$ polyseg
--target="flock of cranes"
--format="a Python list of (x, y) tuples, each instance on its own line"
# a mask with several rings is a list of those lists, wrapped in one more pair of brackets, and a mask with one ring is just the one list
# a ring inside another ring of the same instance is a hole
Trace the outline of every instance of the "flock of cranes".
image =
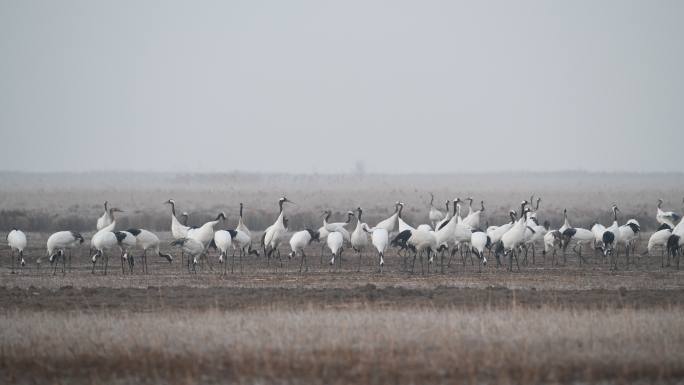
[[(466, 198), (468, 213), (462, 211), (465, 202), (458, 198), (445, 201), (446, 211), (441, 211), (434, 206), (434, 196), (430, 194), (429, 223), (413, 227), (402, 218), (403, 202), (395, 202), (392, 215), (373, 226), (363, 222), (363, 208), (347, 212), (345, 222), (329, 222), (332, 211), (323, 211), (321, 228), (296, 231), (289, 238), (290, 252), (287, 259), (299, 258), (299, 271), (309, 271), (308, 250), (313, 242), (321, 243), (321, 265), (327, 246), (330, 269), (341, 268), (343, 251), (351, 248), (358, 258), (356, 270), (360, 272), (364, 253), (370, 251), (377, 256), (376, 270), (382, 273), (388, 248), (397, 248), (405, 269), (414, 271), (416, 260), (420, 261), (422, 273), (427, 262), (428, 273), (437, 256), (442, 274), (456, 255), (460, 256), (465, 267), (467, 257), (473, 265), (473, 255), (477, 261), (479, 270), (487, 264), (487, 256), (494, 256), (499, 267), (507, 257), (509, 271), (513, 270), (513, 261), (520, 271), (520, 257), (526, 263), (529, 250), (534, 264), (536, 247), (541, 246), (543, 255), (552, 254), (555, 265), (558, 250), (564, 255), (571, 244), (580, 264), (588, 263), (581, 250), (589, 247), (602, 256), (612, 269), (617, 269), (621, 249), (628, 265), (641, 229), (637, 220), (631, 218), (620, 225), (617, 204), (611, 205), (614, 221), (607, 227), (595, 222), (589, 229), (571, 226), (566, 209), (563, 224), (559, 229), (551, 229), (547, 220), (541, 226), (537, 217), (542, 198), (521, 201), (519, 211), (509, 210), (510, 221), (498, 226), (481, 226), (485, 206), (483, 201), (474, 210), (472, 197)], [(286, 204), (296, 204), (284, 196), (278, 200), (279, 211), (276, 221), (262, 232), (259, 248), (254, 247), (252, 233), (245, 224), (243, 217), (244, 206), (241, 202), (237, 228), (225, 230), (216, 228), (227, 216), (220, 211), (214, 219), (196, 227), (187, 225), (188, 213), (176, 214), (176, 201), (170, 199), (164, 203), (171, 207), (171, 244), (181, 250), (181, 264), (186, 264), (189, 272), (196, 272), (197, 266), (207, 262), (211, 268), (210, 249), (216, 250), (218, 262), (223, 265), (223, 274), (227, 274), (228, 254), (231, 254), (231, 274), (235, 269), (236, 254), (241, 272), (244, 257), (260, 257), (260, 249), (268, 264), (275, 258), (274, 266), (282, 265), (280, 246), (289, 232)], [(134, 271), (135, 261), (138, 257), (143, 274), (148, 272), (147, 253), (172, 263), (174, 257), (161, 251), (159, 237), (149, 230), (137, 228), (116, 231), (116, 214), (124, 211), (105, 203), (103, 215), (97, 219), (96, 230), (90, 241), (90, 258), (93, 274), (99, 268), (106, 276), (111, 255), (119, 255), (123, 274)], [(663, 201), (658, 199), (656, 219), (660, 226), (650, 237), (644, 255), (660, 250), (662, 267), (673, 256), (679, 269), (679, 258), (684, 241), (684, 223), (678, 213), (662, 210)], [(60, 265), (63, 274), (71, 265), (71, 252), (86, 241), (82, 235), (73, 231), (58, 231), (47, 239), (47, 256), (55, 274)], [(13, 274), (17, 264), (24, 266), (27, 237), (20, 229), (14, 229), (7, 235)], [(346, 227), (355, 221), (355, 226), (351, 234)], [(36, 264), (39, 269), (43, 258), (37, 258)]]

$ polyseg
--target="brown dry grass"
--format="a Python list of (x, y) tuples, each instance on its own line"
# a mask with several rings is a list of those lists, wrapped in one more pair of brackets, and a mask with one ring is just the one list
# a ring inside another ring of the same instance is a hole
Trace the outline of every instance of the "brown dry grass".
[(684, 309), (638, 309), (569, 310), (542, 307), (538, 309), (529, 308), (461, 310), (447, 309), (358, 309), (341, 311), (314, 309), (290, 310), (277, 308), (253, 311), (225, 312), (212, 310), (195, 313), (170, 311), (126, 314), (67, 312), (16, 312), (0, 315), (0, 376), (9, 382), (31, 382), (59, 378), (62, 383), (97, 383), (110, 381), (189, 384), (225, 382), (254, 383), (276, 382), (289, 383), (315, 382), (326, 383), (451, 383), (457, 380), (470, 383), (524, 383), (622, 381), (673, 381), (684, 377)]

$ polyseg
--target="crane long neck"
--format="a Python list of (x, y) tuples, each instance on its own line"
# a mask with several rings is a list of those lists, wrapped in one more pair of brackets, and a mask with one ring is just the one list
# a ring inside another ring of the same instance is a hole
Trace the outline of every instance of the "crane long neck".
[(240, 211), (239, 213), (241, 219), (243, 216), (243, 206), (241, 203), (240, 207)]
[(283, 201), (279, 201), (279, 212), (282, 213), (283, 211)]
[(172, 201), (168, 203), (172, 204), (171, 205), (172, 211), (172, 213), (175, 217), (176, 213), (175, 208), (175, 203)]
[(431, 195), (430, 205), (433, 206), (434, 200), (434, 196), (433, 194), (429, 194)]

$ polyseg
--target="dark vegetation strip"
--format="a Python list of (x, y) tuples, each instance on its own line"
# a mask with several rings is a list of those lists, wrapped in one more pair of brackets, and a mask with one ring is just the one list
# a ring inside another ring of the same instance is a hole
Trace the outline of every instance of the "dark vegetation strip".
[(84, 288), (64, 287), (53, 291), (41, 288), (0, 288), (0, 308), (6, 311), (13, 310), (79, 311), (118, 310), (138, 312), (174, 309), (218, 309), (223, 310), (274, 307), (301, 307), (342, 308), (354, 306), (392, 307), (474, 308), (491, 307), (536, 307), (547, 306), (563, 308), (593, 309), (614, 308), (658, 308), (679, 307), (684, 305), (684, 289), (666, 290), (627, 290), (623, 288), (616, 290), (597, 289), (593, 290), (560, 290), (510, 289), (503, 287), (491, 287), (487, 289), (439, 287), (432, 289), (418, 289), (399, 287), (378, 288), (371, 284), (352, 288), (198, 288), (182, 286), (172, 287), (150, 287), (146, 289), (128, 288)]

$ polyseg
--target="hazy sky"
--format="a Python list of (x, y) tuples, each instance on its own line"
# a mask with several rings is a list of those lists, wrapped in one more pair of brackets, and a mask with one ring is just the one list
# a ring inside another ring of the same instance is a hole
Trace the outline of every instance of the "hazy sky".
[(346, 172), (360, 159), (371, 172), (431, 172), (511, 170), (586, 170), (681, 171), (684, 127), (684, 1), (334, 1), (61, 1), (0, 0), (0, 170), (100, 170)]

